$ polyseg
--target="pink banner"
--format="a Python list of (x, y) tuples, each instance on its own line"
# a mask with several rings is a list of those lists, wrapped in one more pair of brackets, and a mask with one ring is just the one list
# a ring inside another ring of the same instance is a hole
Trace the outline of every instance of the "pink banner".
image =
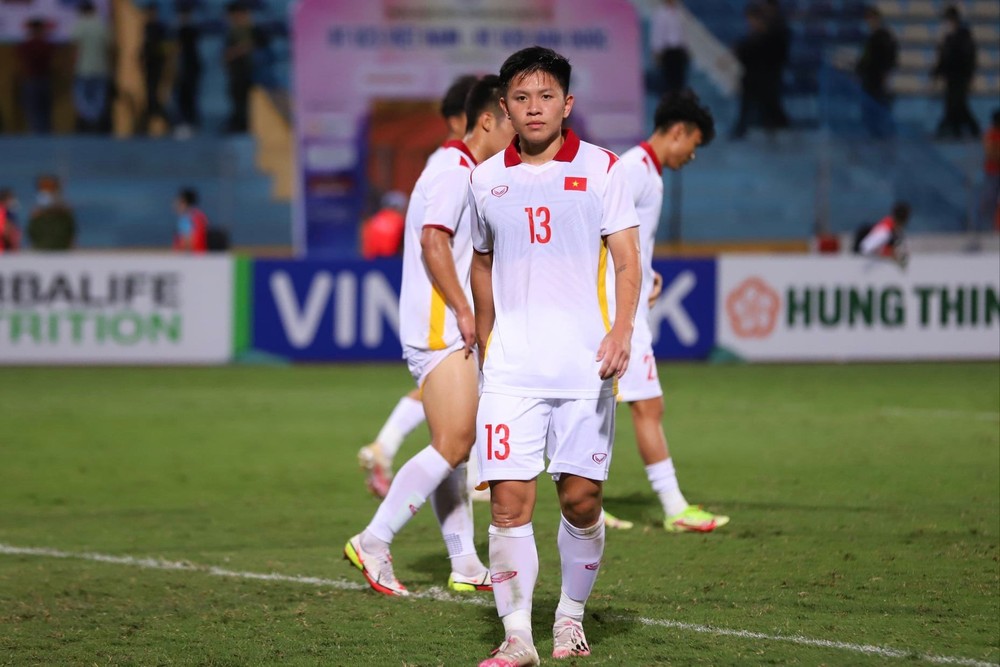
[(643, 127), (639, 23), (629, 0), (328, 0), (302, 0), (293, 13), (293, 83), (300, 183), (296, 204), (296, 247), (300, 251), (347, 254), (349, 228), (356, 225), (363, 209), (368, 167), (368, 124), (375, 101), (437, 101), (457, 75), (495, 73), (510, 53), (536, 44), (552, 48), (567, 57), (573, 66), (571, 91), (576, 98), (572, 125), (588, 140), (618, 151), (638, 141)]

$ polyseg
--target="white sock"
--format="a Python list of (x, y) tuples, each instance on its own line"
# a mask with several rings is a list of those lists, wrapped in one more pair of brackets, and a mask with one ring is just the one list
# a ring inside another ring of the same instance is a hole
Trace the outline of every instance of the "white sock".
[(432, 506), (441, 528), (442, 534), (452, 565), (452, 571), (470, 577), (482, 573), (486, 568), (479, 559), (474, 546), (474, 528), (472, 502), (466, 490), (467, 465), (463, 463), (456, 467), (434, 491), (430, 497)]
[[(589, 597), (596, 581), (605, 546), (605, 526), (603, 511), (596, 524), (585, 528), (578, 528), (569, 523), (565, 517), (561, 517), (557, 538), (562, 567), (562, 594), (560, 603), (556, 610), (556, 618), (569, 617), (582, 623), (583, 617), (583, 606)], [(563, 599), (576, 603), (563, 605)]]
[(452, 470), (449, 464), (432, 446), (428, 445), (408, 461), (397, 473), (386, 497), (382, 502), (367, 528), (367, 532), (386, 543), (391, 543), (394, 537), (419, 509)]
[(679, 488), (672, 458), (668, 458), (661, 462), (646, 466), (647, 475), (653, 489), (659, 496), (665, 513), (668, 518), (684, 511), (689, 505)]
[(376, 437), (376, 441), (380, 444), (382, 452), (390, 464), (398, 451), (405, 437), (426, 419), (421, 401), (413, 399), (408, 396), (403, 396), (399, 401)]
[(489, 529), (490, 565), (494, 596), (498, 614), (503, 621), (506, 635), (516, 632), (527, 640), (531, 641), (531, 613), (533, 592), (538, 574), (538, 556), (531, 522), (523, 526), (502, 529), (491, 524)]

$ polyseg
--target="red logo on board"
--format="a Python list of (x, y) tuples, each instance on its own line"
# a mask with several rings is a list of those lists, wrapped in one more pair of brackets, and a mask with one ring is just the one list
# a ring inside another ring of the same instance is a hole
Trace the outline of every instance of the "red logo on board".
[(740, 338), (766, 338), (773, 332), (777, 324), (780, 307), (780, 295), (767, 283), (759, 277), (754, 276), (745, 280), (728, 294), (725, 305), (730, 324), (736, 336)]

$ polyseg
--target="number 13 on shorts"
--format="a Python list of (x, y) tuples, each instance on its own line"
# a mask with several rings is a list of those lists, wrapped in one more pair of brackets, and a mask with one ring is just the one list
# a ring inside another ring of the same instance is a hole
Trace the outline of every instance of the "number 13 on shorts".
[(502, 423), (496, 424), (489, 424), (485, 424), (486, 448), (486, 456), (487, 460), (506, 460), (510, 454), (510, 448), (509, 441), (510, 431), (508, 426)]

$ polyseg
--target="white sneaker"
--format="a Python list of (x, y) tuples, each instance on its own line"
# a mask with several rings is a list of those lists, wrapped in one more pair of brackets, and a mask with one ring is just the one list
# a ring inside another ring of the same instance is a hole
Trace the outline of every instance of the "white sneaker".
[(590, 650), (581, 623), (570, 618), (565, 617), (556, 620), (553, 629), (554, 646), (552, 656), (553, 658), (560, 659), (571, 657), (581, 657), (590, 655)]
[(387, 551), (382, 554), (372, 554), (363, 550), (361, 546), (361, 533), (351, 538), (344, 547), (344, 557), (356, 567), (361, 570), (371, 587), (377, 592), (393, 596), (408, 596), (409, 592), (404, 585), (397, 580), (393, 571), (391, 554)]
[(478, 667), (534, 667), (540, 664), (539, 656), (534, 646), (527, 643), (517, 636), (511, 635), (495, 650), (491, 653), (491, 657), (481, 662)]

